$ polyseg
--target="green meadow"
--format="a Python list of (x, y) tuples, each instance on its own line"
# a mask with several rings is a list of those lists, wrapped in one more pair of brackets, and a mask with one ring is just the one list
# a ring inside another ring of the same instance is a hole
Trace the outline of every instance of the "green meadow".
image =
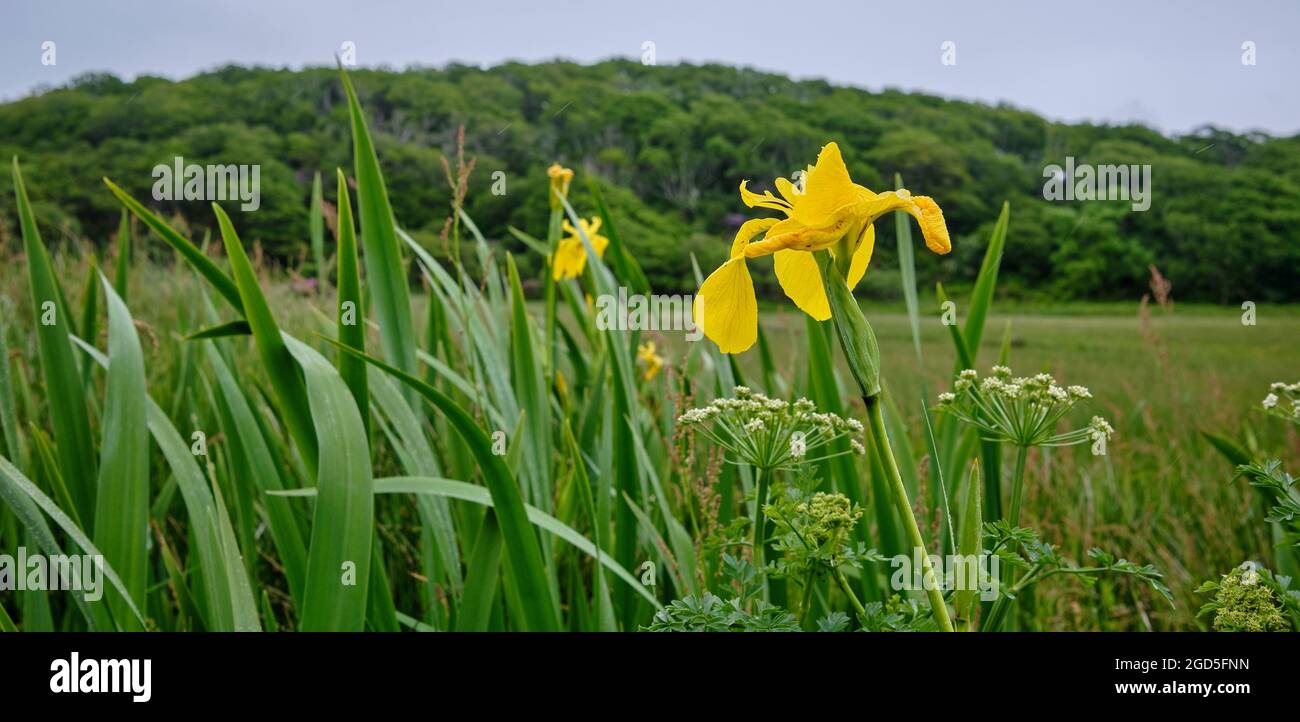
[[(346, 167), (323, 169), (300, 216), (313, 261), (287, 265), (240, 232), (246, 217), (213, 204), (207, 221), (171, 215), (107, 177), (93, 192), (118, 213), (117, 230), (94, 242), (39, 221), (30, 168), (15, 157), (5, 211), (17, 232), (0, 245), (0, 549), (103, 557), (103, 600), (72, 590), (0, 587), (0, 630), (479, 631), (923, 631), (1295, 629), (1300, 598), (1290, 587), (1300, 506), (1286, 468), (1300, 457), (1300, 387), (1294, 362), (1300, 315), (1291, 305), (1181, 306), (1155, 270), (1147, 299), (1028, 306), (1003, 299), (997, 272), (1018, 253), (1019, 221), (1008, 204), (968, 253), (980, 271), (946, 292), (919, 287), (912, 245), (945, 254), (949, 236), (935, 200), (901, 191), (859, 195), (829, 143), (804, 191), (768, 205), (802, 224), (834, 177), (853, 198), (836, 212), (893, 227), (899, 253), (879, 256), (854, 296), (851, 260), (864, 239), (835, 223), (810, 223), (798, 233), (840, 232), (796, 249), (815, 260), (800, 298), (822, 294), (823, 321), (754, 293), (745, 252), (781, 236), (774, 217), (754, 236), (691, 254), (677, 271), (716, 302), (697, 317), (726, 320), (693, 344), (684, 332), (602, 327), (591, 299), (654, 292), (626, 236), (622, 208), (590, 179), (554, 165), (532, 215), (501, 227), (479, 227), (464, 204), (473, 162), (446, 166), (453, 197), (442, 236), (407, 234), (385, 181), (385, 160), (347, 75), (339, 73), (348, 109), (337, 136), (351, 151)], [(994, 565), (987, 574), (952, 575), (953, 557)], [(895, 569), (915, 551), (916, 577)]]

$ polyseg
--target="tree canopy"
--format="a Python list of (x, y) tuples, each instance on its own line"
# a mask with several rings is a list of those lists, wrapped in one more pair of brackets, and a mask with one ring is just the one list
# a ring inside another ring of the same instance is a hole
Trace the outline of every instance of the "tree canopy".
[[(647, 66), (624, 59), (586, 65), (559, 62), (396, 71), (356, 70), (352, 76), (369, 119), (398, 223), (432, 245), (442, 229), (451, 194), (442, 159), (454, 160), (458, 127), (465, 126), (465, 152), (477, 158), (465, 208), (489, 237), (514, 249), (508, 225), (542, 236), (547, 218), (546, 167), (557, 160), (579, 172), (573, 196), (580, 214), (595, 214), (584, 192), (586, 177), (597, 181), (622, 235), (657, 291), (693, 291), (692, 252), (707, 270), (724, 257), (739, 221), (760, 213), (741, 204), (736, 187), (745, 178), (759, 191), (812, 162), (824, 142), (838, 140), (856, 182), (878, 191), (892, 188), (897, 173), (912, 192), (933, 196), (945, 212), (955, 245), (950, 256), (916, 255), (920, 279), (959, 283), (974, 277), (1000, 203), (1010, 200), (1013, 217), (999, 285), (1008, 293), (1041, 298), (1133, 298), (1144, 291), (1150, 263), (1159, 267), (1180, 299), (1219, 302), (1300, 300), (1294, 274), (1300, 267), (1300, 139), (1238, 134), (1209, 127), (1173, 138), (1146, 127), (1056, 123), (1021, 109), (888, 90), (876, 92), (720, 65)], [(260, 164), (261, 204), (257, 212), (239, 213), (238, 200), (224, 204), (247, 239), (256, 239), (271, 258), (296, 266), (309, 256), (307, 211), (313, 174), (352, 166), (347, 108), (336, 69), (316, 68), (298, 71), (230, 66), (177, 82), (147, 75), (130, 82), (98, 73), (0, 107), (0, 155), (22, 157), (37, 214), (50, 239), (84, 239), (106, 246), (117, 226), (119, 207), (99, 179), (105, 175), (148, 204), (199, 229), (212, 223), (207, 203), (152, 200), (153, 166), (173, 163)], [(1066, 202), (1044, 200), (1044, 168), (1070, 157), (1078, 164), (1151, 164), (1151, 209), (1136, 213), (1127, 201)], [(889, 268), (894, 256), (893, 223), (878, 223), (876, 268)], [(14, 243), (16, 224), (12, 205), (0, 206), (0, 242)], [(12, 198), (8, 174), (0, 174), (0, 196)], [(897, 292), (882, 280), (870, 283), (868, 292)], [(757, 279), (766, 293), (776, 290), (770, 275)], [(503, 178), (505, 194), (491, 192)]]

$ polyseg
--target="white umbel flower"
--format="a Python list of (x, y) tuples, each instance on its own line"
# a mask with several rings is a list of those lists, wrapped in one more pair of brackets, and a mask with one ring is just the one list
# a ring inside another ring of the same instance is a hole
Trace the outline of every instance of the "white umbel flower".
[[(834, 414), (818, 412), (814, 403), (803, 397), (792, 403), (770, 397), (743, 386), (736, 386), (736, 397), (714, 399), (708, 406), (688, 410), (677, 417), (678, 425), (698, 431), (729, 453), (733, 460), (766, 471), (795, 468), (799, 465), (851, 453), (865, 453), (865, 448), (853, 437), (862, 435), (866, 429), (861, 422)], [(846, 450), (843, 440), (850, 441)]]
[(1077, 385), (1061, 386), (1051, 374), (1040, 373), (1030, 377), (1015, 377), (1008, 366), (993, 366), (990, 375), (981, 379), (973, 369), (965, 369), (958, 374), (951, 390), (938, 395), (938, 409), (954, 415), (977, 428), (985, 439), (1009, 442), (1021, 447), (1074, 445), (1110, 436), (1115, 432), (1108, 422), (1096, 416), (1089, 426), (1062, 432), (1058, 429), (1066, 414), (1077, 405), (1092, 398), (1091, 392), (1085, 387)]
[(1262, 410), (1268, 414), (1291, 422), (1300, 425), (1300, 382), (1293, 383), (1275, 382), (1270, 385), (1270, 391), (1261, 403)]

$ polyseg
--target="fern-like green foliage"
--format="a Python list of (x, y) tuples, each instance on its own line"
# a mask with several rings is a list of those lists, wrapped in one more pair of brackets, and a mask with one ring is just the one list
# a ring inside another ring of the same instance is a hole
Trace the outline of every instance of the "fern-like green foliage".
[(674, 601), (656, 614), (651, 624), (644, 629), (651, 631), (800, 631), (796, 618), (781, 608), (760, 602), (754, 611), (745, 611), (738, 597), (725, 601), (710, 592), (704, 592), (701, 597), (688, 596)]

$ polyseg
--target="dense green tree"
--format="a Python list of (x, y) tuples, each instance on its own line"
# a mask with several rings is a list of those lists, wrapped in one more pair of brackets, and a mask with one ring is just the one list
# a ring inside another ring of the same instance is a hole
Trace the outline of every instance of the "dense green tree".
[[(581, 214), (595, 213), (586, 193), (586, 178), (596, 179), (612, 209), (621, 234), (658, 290), (693, 290), (692, 253), (707, 270), (724, 257), (738, 222), (757, 213), (741, 205), (736, 190), (743, 178), (760, 190), (810, 164), (823, 143), (837, 139), (857, 181), (877, 190), (893, 188), (896, 173), (911, 190), (939, 199), (954, 237), (954, 253), (946, 257), (917, 254), (921, 282), (968, 283), (977, 271), (993, 220), (1004, 200), (1012, 202), (1012, 226), (1003, 267), (1002, 292), (1053, 298), (1133, 298), (1144, 292), (1150, 263), (1172, 280), (1177, 298), (1218, 302), (1300, 300), (1300, 140), (1206, 128), (1174, 138), (1139, 125), (1056, 124), (1023, 110), (890, 90), (878, 93), (719, 65), (650, 66), (618, 60), (585, 66), (561, 62), (354, 72), (400, 225), (437, 247), (451, 196), (443, 160), (454, 165), (459, 127), (465, 127), (466, 153), (477, 160), (465, 204), (481, 229), (529, 268), (537, 262), (506, 230), (509, 225), (544, 236), (547, 165), (556, 160), (580, 171), (573, 198)], [(152, 168), (182, 156), (187, 163), (259, 164), (262, 206), (255, 212), (239, 212), (237, 202), (225, 201), (245, 237), (286, 266), (305, 263), (307, 203), (312, 175), (351, 165), (350, 134), (342, 90), (332, 67), (297, 71), (229, 66), (178, 82), (144, 75), (128, 83), (108, 74), (92, 74), (0, 107), (0, 155), (22, 157), (37, 215), (51, 243), (80, 241), (105, 246), (117, 228), (118, 208), (99, 180), (107, 175), (141, 199), (199, 233), (213, 222), (205, 201), (154, 201)], [(1151, 209), (1137, 213), (1124, 201), (1085, 203), (1044, 199), (1045, 168), (1071, 158), (1078, 164), (1151, 165)], [(887, 293), (895, 257), (892, 223), (879, 223), (876, 270), (867, 291)], [(13, 206), (0, 201), (0, 242), (13, 243)], [(755, 279), (762, 293), (780, 294), (768, 271), (759, 269)], [(0, 197), (12, 199), (8, 173), (0, 175)], [(493, 193), (495, 180), (504, 179), (506, 193)]]

